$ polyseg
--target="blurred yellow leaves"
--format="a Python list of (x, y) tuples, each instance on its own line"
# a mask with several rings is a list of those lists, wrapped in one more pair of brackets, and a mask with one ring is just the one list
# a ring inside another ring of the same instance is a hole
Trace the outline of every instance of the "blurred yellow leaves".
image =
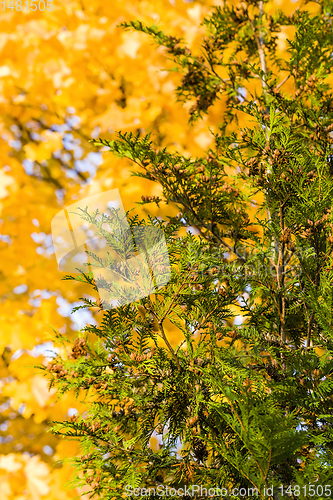
[[(63, 486), (68, 480), (67, 472), (66, 468), (52, 470), (37, 456), (29, 456), (29, 454), (11, 453), (7, 455), (0, 455), (0, 500), (65, 500), (69, 498), (73, 498), (79, 494), (79, 488), (69, 492), (63, 490)], [(74, 455), (78, 451), (73, 445), (71, 449), (67, 449), (67, 455)], [(87, 500), (88, 496), (84, 495), (81, 500)], [(63, 449), (59, 455), (64, 458)]]
[(34, 143), (29, 143), (23, 147), (26, 154), (26, 158), (32, 161), (36, 161), (41, 162), (45, 160), (49, 159), (53, 152), (58, 150), (62, 147), (62, 143), (61, 136), (59, 133), (46, 130), (41, 134), (41, 138), (42, 142), (38, 144)]
[(155, 437), (151, 437), (149, 441), (151, 449), (154, 451), (152, 452), (158, 452), (159, 450), (159, 442), (157, 438)]
[(4, 66), (0, 66), (0, 78), (8, 76), (11, 74), (11, 68), (7, 65), (2, 65)]
[(137, 53), (141, 45), (143, 34), (136, 32), (134, 33), (123, 33), (122, 36), (123, 42), (117, 49), (118, 54), (121, 56), (126, 55), (133, 59), (135, 59), (137, 55)]
[[(35, 315), (31, 310), (30, 306), (26, 304), (26, 309), (20, 308), (20, 304), (18, 298), (13, 311), (13, 304), (8, 301), (2, 305), (0, 316), (1, 325), (0, 350), (7, 346), (14, 350), (21, 348), (31, 349), (40, 341), (50, 334), (51, 330), (49, 324), (56, 328), (62, 328), (66, 320), (57, 313), (58, 306), (55, 297), (51, 297), (50, 299), (42, 301), (40, 307), (36, 308)], [(22, 278), (16, 283), (14, 282), (11, 289), (18, 284), (22, 283)]]
[(38, 456), (29, 457), (29, 453), (25, 455), (12, 453), (8, 455), (0, 455), (0, 496), (2, 500), (22, 500), (27, 497), (24, 493), (27, 489), (29, 492), (29, 499), (34, 500), (39, 500), (46, 496), (50, 490), (48, 485), (50, 472), (46, 464), (42, 462)]
[(55, 389), (48, 390), (48, 384), (47, 380), (40, 376), (36, 375), (29, 379), (25, 382), (16, 380), (6, 385), (3, 390), (3, 394), (11, 397), (11, 405), (13, 409), (17, 411), (23, 403), (25, 407), (22, 414), (25, 418), (29, 418), (34, 413), (34, 419), (36, 423), (41, 423), (49, 416), (49, 412), (45, 410), (41, 412), (41, 410), (45, 409), (47, 403), (51, 397), (56, 392)]
[(49, 475), (49, 471), (47, 465), (40, 461), (39, 456), (35, 456), (30, 458), (24, 467), (24, 474), (26, 478), (27, 482), (27, 486), (33, 500), (38, 500), (41, 496), (49, 494), (49, 487), (47, 481)]
[(6, 173), (4, 169), (0, 169), (0, 199), (5, 197), (10, 194), (7, 188), (12, 185), (15, 181), (13, 177), (7, 174)]
[[(19, 378), (8, 383), (2, 388), (2, 394), (11, 398), (11, 408), (17, 412), (23, 404), (24, 408), (20, 412), (23, 417), (28, 419), (32, 416), (35, 423), (39, 424), (45, 421), (58, 420), (63, 420), (67, 413), (69, 407), (74, 406), (79, 412), (84, 412), (86, 406), (76, 401), (72, 401), (72, 394), (66, 394), (57, 405), (55, 405), (56, 397), (56, 389), (48, 389), (49, 380), (41, 375), (35, 375), (36, 370), (32, 367), (43, 359), (33, 358), (27, 354), (23, 354), (20, 358), (10, 365), (10, 373), (13, 375), (19, 373)], [(23, 377), (19, 368), (20, 362), (22, 367), (22, 372), (25, 376)], [(12, 364), (15, 365), (13, 370)]]

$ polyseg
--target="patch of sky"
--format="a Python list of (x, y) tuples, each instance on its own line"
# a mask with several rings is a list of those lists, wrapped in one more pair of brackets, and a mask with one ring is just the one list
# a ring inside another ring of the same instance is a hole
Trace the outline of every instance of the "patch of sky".
[[(239, 93), (237, 97), (240, 102), (240, 103), (244, 102), (245, 99), (247, 95), (247, 91), (246, 88), (240, 87), (237, 89)], [(240, 94), (242, 95), (239, 95)]]
[(24, 168), (27, 175), (32, 175), (34, 171), (34, 162), (28, 159), (24, 159), (22, 162), (22, 164)]
[(61, 296), (58, 296), (56, 301), (59, 306), (57, 310), (59, 314), (65, 317), (71, 317), (72, 321), (71, 327), (76, 330), (80, 330), (89, 324), (93, 324), (97, 325), (96, 321), (93, 317), (91, 312), (87, 309), (82, 309), (72, 313), (72, 309), (77, 306), (82, 305), (82, 302), (77, 302), (71, 303), (65, 299)]
[(61, 158), (61, 150), (57, 150), (52, 153), (53, 157), (57, 159)]
[(26, 284), (22, 284), (18, 286), (13, 289), (13, 292), (16, 294), (20, 294), (24, 293), (28, 290), (28, 286)]
[(17, 125), (13, 124), (14, 125), (11, 125), (10, 129), (17, 137), (21, 137), (22, 135), (22, 133), (20, 129)]
[(86, 157), (90, 162), (97, 166), (100, 166), (103, 162), (103, 158), (101, 153), (97, 152), (89, 152)]
[(1, 235), (0, 233), (0, 241), (2, 241), (9, 244), (9, 245), (12, 244), (12, 241), (9, 235)]
[(71, 258), (72, 262), (78, 265), (78, 267), (82, 265), (87, 262), (87, 258), (86, 254), (82, 252), (83, 253), (78, 253), (74, 256)]
[(232, 323), (236, 326), (240, 326), (239, 325), (243, 324), (244, 320), (245, 319), (241, 316), (239, 315), (234, 318), (234, 323)]
[(33, 120), (29, 120), (26, 124), (27, 129), (36, 130), (40, 128), (42, 126), (39, 123)]
[(19, 358), (24, 352), (26, 352), (31, 356), (35, 357), (39, 357), (41, 355), (48, 357), (54, 357), (55, 355), (54, 351), (52, 351), (53, 345), (52, 341), (48, 341), (35, 346), (32, 350), (23, 349), (19, 349), (15, 351), (11, 358), (11, 360), (15, 360)]
[(65, 190), (63, 189), (59, 189), (55, 190), (55, 193), (58, 201), (60, 201), (60, 202), (64, 200), (64, 196)]
[(39, 244), (43, 242), (46, 236), (46, 233), (42, 232), (38, 233), (35, 232), (31, 233), (31, 236), (34, 241)]
[(84, 172), (88, 172), (91, 178), (95, 176), (96, 174), (97, 167), (101, 165), (103, 161), (102, 155), (100, 153), (96, 152), (89, 152), (84, 159), (75, 161), (75, 166), (76, 170), (82, 173)]
[(119, 201), (117, 200), (113, 201), (109, 201), (107, 204), (107, 207), (111, 209), (113, 208), (115, 209), (119, 208)]
[(61, 133), (66, 132), (70, 130), (70, 127), (66, 124), (57, 125), (59, 124), (53, 124), (50, 128), (50, 130), (55, 131)]
[(200, 231), (196, 228), (192, 226), (190, 226), (186, 228), (187, 233), (190, 233), (194, 235), (199, 235), (200, 233)]
[(41, 138), (40, 134), (39, 134), (35, 132), (31, 132), (30, 134), (30, 138), (35, 141), (40, 141), (41, 139)]
[(95, 126), (95, 127), (92, 132), (91, 135), (92, 138), (94, 139), (98, 138), (99, 135), (101, 130), (99, 126)]
[(20, 140), (10, 140), (9, 142), (9, 146), (16, 150), (17, 151), (21, 150), (22, 144)]
[(67, 414), (68, 412), (69, 417), (71, 417), (75, 415), (78, 415), (78, 410), (75, 408), (69, 408)]
[(83, 154), (83, 148), (82, 148), (78, 146), (74, 150), (74, 158), (77, 159), (81, 158)]
[(7, 401), (5, 402), (0, 405), (0, 413), (1, 413), (10, 408), (10, 402)]
[(69, 178), (76, 179), (78, 175), (74, 170), (70, 169), (66, 169), (65, 174), (65, 176)]
[(52, 255), (54, 252), (53, 242), (52, 235), (50, 234), (45, 234), (44, 232), (36, 233), (38, 232), (35, 232), (31, 233), (31, 238), (38, 244), (43, 245), (39, 247), (37, 247), (36, 252), (40, 255)]
[(62, 162), (66, 164), (66, 163), (70, 161), (72, 157), (70, 153), (68, 152), (63, 152), (65, 153), (61, 153), (60, 158)]
[(42, 299), (48, 299), (52, 296), (58, 294), (54, 292), (52, 293), (47, 290), (44, 290), (36, 289), (29, 294), (30, 298), (28, 302), (30, 306), (31, 305), (35, 307), (39, 307), (41, 305)]
[(44, 453), (50, 456), (53, 455), (54, 451), (50, 446), (46, 445), (43, 448)]
[(238, 302), (241, 307), (245, 307), (246, 305), (246, 301), (247, 301), (249, 297), (248, 293), (245, 293), (241, 296), (237, 297)]
[(13, 436), (9, 436), (11, 435), (4, 437), (6, 438), (1, 438), (2, 443), (6, 444), (11, 442), (13, 440)]
[(75, 127), (79, 124), (81, 120), (80, 120), (79, 116), (75, 115), (76, 116), (69, 117), (66, 119), (66, 123), (68, 124), (70, 128), (74, 128)]
[[(70, 316), (73, 321), (71, 327), (76, 330), (80, 330), (85, 326), (89, 324), (93, 324), (97, 325), (97, 323), (88, 309), (81, 309), (72, 314), (72, 310), (74, 307), (84, 304), (81, 302), (77, 302), (71, 303), (56, 292), (51, 292), (45, 289), (44, 290), (36, 289), (28, 295), (30, 295), (29, 304), (35, 307), (39, 307), (41, 305), (42, 299), (48, 299), (52, 296), (57, 296), (56, 301), (59, 307), (58, 307), (57, 311), (61, 316), (66, 317)], [(36, 346), (32, 352), (37, 355), (46, 353), (52, 347), (52, 343), (46, 341), (46, 343)]]
[(53, 347), (53, 343), (50, 341), (48, 341), (35, 346), (32, 350), (29, 351), (29, 354), (34, 357), (37, 357), (41, 355), (48, 356), (51, 351)]
[(62, 138), (62, 143), (65, 149), (69, 151), (71, 151), (75, 149), (81, 142), (80, 139), (74, 139), (74, 137), (72, 133), (66, 133)]
[(86, 159), (80, 160), (76, 160), (74, 163), (76, 170), (81, 173), (88, 172), (90, 176), (95, 176), (96, 172), (96, 166), (94, 165), (85, 158)]

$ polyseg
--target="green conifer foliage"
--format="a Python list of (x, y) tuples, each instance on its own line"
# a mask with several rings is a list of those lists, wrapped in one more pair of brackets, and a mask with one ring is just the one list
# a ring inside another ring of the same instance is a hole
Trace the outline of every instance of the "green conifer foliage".
[[(317, 0), (318, 14), (309, 13), (307, 1), (289, 17), (277, 9), (273, 17), (265, 14), (265, 1), (246, 1), (237, 9), (227, 1), (214, 8), (204, 22), (208, 36), (202, 40), (202, 55), (193, 54), (181, 40), (163, 33), (157, 26), (144, 26), (139, 20), (120, 25), (125, 29), (141, 31), (165, 48), (183, 76), (176, 94), (181, 101), (196, 100), (190, 111), (189, 124), (202, 118), (221, 96), (227, 96), (227, 107), (213, 146), (204, 158), (185, 157), (166, 149), (157, 150), (149, 135), (118, 132), (115, 141), (97, 139), (93, 145), (107, 147), (112, 153), (133, 160), (135, 174), (160, 183), (165, 200), (178, 204), (180, 215), (166, 220), (129, 218), (131, 227), (148, 226), (162, 229), (167, 241), (172, 279), (154, 295), (104, 312), (101, 326), (90, 325), (76, 341), (67, 360), (59, 357), (47, 367), (60, 394), (73, 389), (86, 395), (87, 414), (74, 416), (69, 422), (55, 424), (53, 431), (81, 441), (83, 457), (74, 461), (78, 474), (74, 484), (89, 484), (96, 499), (136, 498), (135, 488), (176, 488), (175, 498), (180, 498), (178, 489), (198, 485), (208, 488), (257, 488), (259, 498), (330, 498), (333, 491), (333, 381), (332, 266), (333, 222), (332, 204), (333, 184), (329, 159), (333, 127), (332, 89), (326, 80), (333, 66), (333, 2)], [(294, 26), (295, 34), (288, 42), (287, 59), (277, 57), (277, 34), (282, 26)], [(181, 330), (184, 339), (176, 349), (170, 345), (164, 326), (167, 319)], [(252, 118), (253, 126), (232, 133), (227, 129), (242, 113)], [(259, 192), (264, 195), (252, 222), (248, 214), (251, 201)], [(261, 93), (240, 92), (254, 79), (261, 80)], [(234, 306), (240, 306), (244, 322), (238, 326), (233, 324)], [(182, 226), (196, 227), (200, 235), (178, 235)], [(159, 451), (154, 451), (148, 443), (153, 434), (161, 440)], [(77, 278), (97, 286), (87, 269)], [(294, 95), (284, 92), (284, 83), (291, 78), (294, 84)], [(98, 346), (89, 342), (89, 331), (100, 337)], [(83, 308), (104, 305), (84, 299)], [(246, 59), (234, 62), (240, 50), (245, 51)], [(251, 498), (236, 491), (230, 498)], [(228, 78), (219, 77), (220, 69), (227, 70)], [(192, 497), (201, 498), (205, 495), (195, 491)], [(57, 335), (59, 342), (67, 343), (63, 335)], [(143, 203), (160, 202), (144, 198)], [(267, 60), (275, 71), (267, 70)], [(266, 494), (272, 485), (275, 493)], [(281, 80), (280, 71), (288, 72)]]

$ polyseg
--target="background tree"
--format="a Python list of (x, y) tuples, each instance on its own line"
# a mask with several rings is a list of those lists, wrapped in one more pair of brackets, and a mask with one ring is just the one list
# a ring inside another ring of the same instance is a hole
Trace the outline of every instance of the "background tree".
[[(101, 154), (94, 153), (88, 140), (99, 135), (107, 138), (113, 129), (153, 131), (157, 140), (172, 147), (190, 146), (199, 153), (211, 139), (204, 124), (197, 124), (195, 137), (186, 131), (187, 111), (169, 99), (178, 77), (159, 70), (165, 65), (165, 55), (156, 51), (144, 34), (124, 34), (116, 25), (136, 14), (147, 22), (172, 23), (174, 34), (186, 37), (190, 46), (196, 43), (198, 24), (210, 7), (198, 3), (188, 4), (181, 0), (172, 5), (168, 0), (149, 2), (103, 2), (96, 0), (88, 3), (84, 1), (55, 2), (53, 11), (17, 11), (1, 10), (0, 123), (1, 158), (0, 179), (0, 266), (1, 326), (0, 349), (0, 497), (5, 500), (28, 498), (65, 500), (77, 496), (77, 490), (66, 491), (64, 485), (73, 472), (61, 460), (79, 452), (77, 444), (59, 438), (47, 432), (50, 419), (62, 420), (77, 410), (83, 412), (83, 407), (71, 394), (56, 403), (56, 390), (48, 391), (47, 382), (33, 366), (40, 362), (49, 363), (53, 351), (63, 352), (53, 345), (53, 332), (50, 326), (74, 340), (81, 325), (94, 321), (99, 322), (102, 314), (95, 308), (88, 314), (69, 314), (82, 295), (90, 297), (91, 287), (85, 284), (62, 282), (54, 256), (50, 228), (52, 217), (75, 199), (116, 186), (120, 189), (126, 209), (132, 208), (135, 197), (158, 195), (161, 189), (155, 183), (141, 179), (133, 183), (130, 177), (131, 163), (108, 155), (102, 160)], [(151, 205), (142, 208), (142, 213), (157, 214), (164, 211), (176, 214), (176, 208)], [(101, 48), (101, 54), (97, 55), (96, 44)], [(175, 131), (180, 144), (175, 145)], [(134, 70), (129, 75), (128, 66)]]
[[(331, 213), (332, 182), (328, 159), (332, 141), (332, 94), (329, 82), (332, 64), (332, 2), (305, 2), (290, 15), (260, 2), (216, 5), (203, 21), (207, 32), (199, 55), (180, 38), (165, 34), (159, 27), (139, 21), (121, 23), (123, 27), (148, 34), (175, 61), (183, 76), (176, 92), (181, 101), (190, 102), (190, 125), (207, 113), (220, 97), (228, 105), (219, 122), (219, 132), (211, 131), (215, 143), (204, 156), (186, 155), (171, 148), (160, 148), (146, 135), (120, 132), (113, 141), (101, 138), (93, 143), (137, 164), (136, 175), (161, 184), (165, 201), (176, 204), (181, 214), (158, 219), (133, 217), (130, 225), (163, 227), (167, 238), (172, 271), (170, 282), (154, 296), (104, 312), (101, 327), (89, 325), (70, 351), (70, 341), (58, 335), (68, 352), (47, 366), (62, 393), (75, 389), (86, 392), (88, 413), (74, 416), (71, 422), (57, 424), (53, 430), (68, 437), (79, 438), (85, 455), (74, 463), (84, 476), (73, 484), (90, 484), (92, 493), (102, 498), (116, 498), (138, 486), (146, 488), (164, 484), (177, 488), (199, 483), (205, 487), (256, 488), (263, 499), (268, 486), (275, 485), (275, 497), (307, 498), (311, 483), (316, 498), (329, 498), (332, 475), (332, 379), (332, 267), (331, 248), (333, 223)], [(290, 28), (286, 56), (281, 58), (277, 33), (284, 27)], [(175, 346), (168, 340), (167, 320), (178, 328), (181, 341)], [(245, 114), (248, 125), (235, 132), (231, 127)], [(99, 280), (87, 273), (77, 278), (95, 286)], [(239, 326), (231, 323), (237, 308), (245, 319)], [(200, 235), (179, 233), (184, 226), (192, 226)], [(90, 332), (101, 337), (97, 345), (89, 341)], [(84, 299), (86, 308), (99, 304)], [(154, 435), (160, 446), (151, 446)], [(251, 203), (256, 207), (252, 218)], [(97, 227), (102, 221), (94, 218)]]

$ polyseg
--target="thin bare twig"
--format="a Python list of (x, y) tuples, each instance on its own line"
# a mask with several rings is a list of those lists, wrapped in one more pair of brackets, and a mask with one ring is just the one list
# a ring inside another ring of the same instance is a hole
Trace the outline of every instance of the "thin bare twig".
[(289, 73), (276, 87), (276, 90), (279, 90), (288, 79), (289, 79), (290, 75)]

